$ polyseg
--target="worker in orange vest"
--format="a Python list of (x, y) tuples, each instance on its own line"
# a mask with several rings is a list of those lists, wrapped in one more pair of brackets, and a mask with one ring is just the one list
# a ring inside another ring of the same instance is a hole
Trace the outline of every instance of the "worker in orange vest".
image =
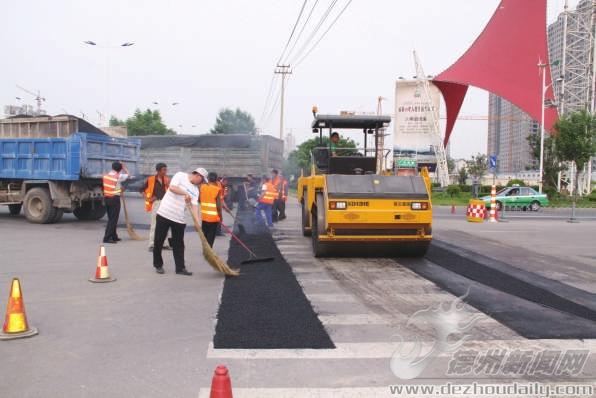
[(217, 179), (217, 174), (214, 172), (209, 172), (207, 177), (208, 183), (201, 184), (199, 197), (200, 203), (200, 210), (202, 223), (201, 228), (210, 246), (213, 246), (217, 231), (222, 219), (222, 208), (221, 189)]
[(262, 212), (266, 213), (265, 214), (267, 226), (270, 228), (273, 227), (272, 216), (272, 207), (276, 198), (278, 197), (278, 193), (276, 188), (268, 176), (263, 176), (261, 191), (260, 195), (258, 199), (258, 203), (255, 209), (255, 216), (258, 223), (263, 224)]
[[(158, 163), (155, 168), (156, 170), (156, 174), (147, 178), (141, 192), (143, 194), (145, 201), (145, 211), (151, 214), (151, 222), (149, 236), (149, 246), (148, 251), (153, 252), (156, 220), (156, 215), (162, 200), (169, 187), (170, 180), (167, 174), (167, 165), (164, 163)], [(165, 245), (162, 249), (171, 250), (171, 246)]]
[(116, 161), (112, 163), (112, 170), (103, 176), (102, 180), (103, 186), (104, 202), (107, 210), (108, 220), (105, 231), (103, 241), (105, 243), (116, 243), (121, 240), (118, 236), (117, 231), (117, 225), (119, 217), (121, 204), (120, 199), (122, 191), (122, 183), (128, 179), (129, 175), (127, 168), (123, 163)]
[(276, 188), (278, 195), (276, 198), (272, 207), (272, 221), (275, 222), (280, 221), (286, 218), (285, 211), (285, 203), (287, 199), (287, 193), (288, 185), (287, 180), (283, 177), (279, 171), (273, 168), (271, 175), (272, 183)]

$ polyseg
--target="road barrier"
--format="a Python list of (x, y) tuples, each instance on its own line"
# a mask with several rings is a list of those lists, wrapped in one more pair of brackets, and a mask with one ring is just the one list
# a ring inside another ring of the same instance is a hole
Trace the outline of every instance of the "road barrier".
[(468, 222), (474, 222), (483, 223), (486, 213), (486, 207), (484, 201), (479, 199), (470, 199), (467, 209), (466, 217)]

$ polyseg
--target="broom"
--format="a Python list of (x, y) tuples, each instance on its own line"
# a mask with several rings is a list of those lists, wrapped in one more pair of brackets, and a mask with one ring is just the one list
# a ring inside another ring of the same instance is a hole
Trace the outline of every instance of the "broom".
[(121, 194), (121, 200), (123, 205), (125, 220), (126, 225), (128, 234), (131, 239), (139, 241), (141, 240), (145, 240), (147, 238), (142, 237), (136, 233), (131, 224), (129, 219), (125, 198), (124, 191), (122, 191)]
[(208, 243), (206, 238), (199, 224), (199, 221), (194, 213), (190, 204), (187, 204), (187, 207), (192, 217), (195, 229), (199, 236), (202, 244), (203, 255), (206, 261), (216, 270), (221, 272), (226, 275), (231, 276), (237, 276), (240, 274), (238, 270), (231, 269), (224, 261), (220, 259), (212, 248)]

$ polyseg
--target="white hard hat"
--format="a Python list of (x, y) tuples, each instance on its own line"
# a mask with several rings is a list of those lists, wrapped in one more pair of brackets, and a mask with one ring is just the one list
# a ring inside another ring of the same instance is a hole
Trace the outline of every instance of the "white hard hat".
[(201, 175), (204, 179), (206, 181), (208, 177), (208, 173), (206, 169), (204, 168), (198, 168), (193, 171), (193, 173), (195, 173)]

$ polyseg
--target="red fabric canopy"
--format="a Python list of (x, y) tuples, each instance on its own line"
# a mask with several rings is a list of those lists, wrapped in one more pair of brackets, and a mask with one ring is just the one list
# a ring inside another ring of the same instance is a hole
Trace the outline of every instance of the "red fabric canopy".
[[(541, 113), (542, 78), (537, 65), (541, 62), (549, 64), (546, 23), (546, 0), (502, 0), (498, 8), (480, 36), (459, 60), (432, 81), (439, 88), (445, 100), (447, 111), (447, 121), (445, 139), (446, 146), (469, 86), (473, 86), (487, 90), (509, 101), (527, 113), (534, 119), (540, 121)], [(556, 108), (545, 108), (545, 129), (550, 131), (558, 116)], [(546, 66), (546, 85), (551, 83), (550, 67)], [(546, 91), (546, 99), (554, 99), (552, 87)]]

